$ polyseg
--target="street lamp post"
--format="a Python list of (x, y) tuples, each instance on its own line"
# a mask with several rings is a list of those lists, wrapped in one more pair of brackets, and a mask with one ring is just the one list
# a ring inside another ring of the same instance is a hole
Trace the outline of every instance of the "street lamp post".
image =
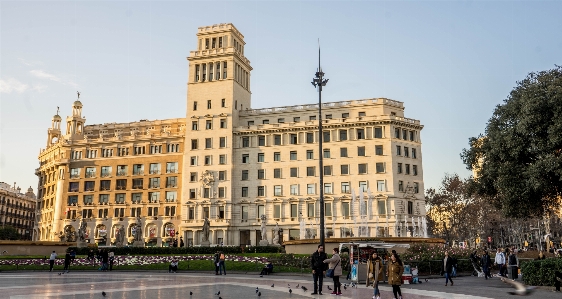
[(326, 85), (329, 79), (324, 79), (324, 74), (322, 71), (320, 63), (320, 46), (319, 48), (319, 65), (312, 82), (311, 82), (313, 86), (318, 88), (319, 98), (319, 110), (318, 125), (319, 147), (319, 169), (320, 201), (320, 244), (323, 248), (325, 244), (325, 221), (324, 217), (325, 211), (324, 212), (323, 183), (323, 147), (322, 149), (323, 143), (322, 116), (322, 87)]

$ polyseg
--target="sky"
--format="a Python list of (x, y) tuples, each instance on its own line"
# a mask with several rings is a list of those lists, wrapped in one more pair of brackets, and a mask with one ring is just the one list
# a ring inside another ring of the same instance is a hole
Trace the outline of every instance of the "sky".
[(406, 117), (420, 120), (424, 127), (421, 133), (425, 188), (438, 188), (445, 173), (457, 173), (463, 177), (471, 176), (460, 158), (461, 151), (468, 146), (468, 139), (483, 133), (496, 105), (501, 104), (520, 80), (532, 72), (550, 69), (562, 63), (562, 1), (34, 1), (0, 1), (0, 181), (36, 189), (38, 180), (34, 174), (40, 149), (46, 146), (48, 129), (58, 106), (63, 119), (71, 113), (71, 106), (80, 90), (86, 124), (95, 124), (185, 117), (188, 52), (196, 49), (197, 27), (232, 22), (245, 36), (245, 55), (251, 62), (252, 108), (258, 108), (315, 103), (319, 95), (310, 83), (317, 67), (318, 38), (321, 44), (323, 69), (330, 81), (323, 91), (323, 102), (384, 97), (404, 102)]

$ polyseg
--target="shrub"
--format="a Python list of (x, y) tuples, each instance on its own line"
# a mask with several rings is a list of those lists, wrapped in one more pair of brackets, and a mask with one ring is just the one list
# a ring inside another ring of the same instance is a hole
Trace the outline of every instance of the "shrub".
[[(213, 254), (217, 251), (221, 251), (227, 254), (237, 254), (242, 253), (241, 247), (233, 246), (225, 246), (221, 247), (115, 247), (110, 249), (117, 255), (147, 255), (170, 254)], [(284, 249), (279, 246), (254, 246), (252, 247), (243, 248), (245, 253), (279, 253)], [(69, 247), (66, 251), (74, 250), (77, 255), (87, 255), (91, 248), (95, 251), (97, 251), (97, 247), (85, 247), (81, 248), (73, 247)]]
[(562, 271), (562, 259), (550, 258), (549, 259), (539, 260), (531, 260), (521, 264), (521, 269), (523, 280), (526, 284), (530, 285), (539, 286), (554, 286), (555, 281), (554, 274), (555, 271)]

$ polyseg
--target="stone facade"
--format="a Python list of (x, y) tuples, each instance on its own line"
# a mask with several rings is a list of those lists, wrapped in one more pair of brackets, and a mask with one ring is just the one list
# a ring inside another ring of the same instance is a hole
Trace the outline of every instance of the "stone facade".
[[(187, 57), (189, 63), (186, 118), (158, 121), (84, 126), (85, 120), (81, 116), (82, 103), (74, 102), (73, 115), (67, 119), (67, 135), (60, 134), (60, 116), (54, 116), (47, 148), (40, 153), (41, 166), (35, 173), (40, 177), (39, 196), (41, 202), (36, 239), (50, 240), (67, 226), (70, 230), (78, 228), (78, 215), (82, 214), (88, 224), (90, 241), (111, 243), (116, 226), (126, 226), (128, 241), (132, 240), (135, 225), (142, 225), (145, 242), (160, 246), (174, 235), (182, 237), (186, 246), (201, 245), (205, 218), (210, 222), (209, 240), (211, 244), (236, 245), (257, 245), (262, 238), (261, 216), (266, 215), (266, 240), (272, 245), (275, 224), (281, 229), (280, 242), (295, 239), (316, 237), (319, 232), (319, 188), (324, 187), (327, 237), (344, 237), (423, 236), (425, 215), (422, 158), (420, 132), (423, 127), (418, 120), (404, 118), (404, 103), (384, 98), (377, 98), (327, 103), (323, 103), (323, 128), (324, 186), (319, 186), (318, 105), (314, 104), (258, 109), (251, 109), (250, 62), (244, 55), (244, 37), (231, 23), (198, 28), (198, 48)], [(168, 173), (163, 171), (164, 163), (178, 163), (179, 171)], [(165, 200), (164, 192), (178, 192), (172, 203)], [(171, 187), (164, 183), (170, 176), (177, 177), (177, 186)], [(148, 171), (151, 164), (161, 164), (160, 174)], [(160, 177), (159, 189), (152, 189), (149, 180)], [(135, 165), (144, 165), (144, 174), (133, 173)], [(160, 199), (152, 203), (150, 192), (160, 192)], [(127, 175), (119, 176), (119, 166), (127, 166)], [(171, 207), (175, 208), (174, 215), (164, 216)], [(127, 179), (126, 185), (119, 185), (118, 179)], [(123, 203), (118, 199), (118, 194), (125, 194)], [(168, 151), (170, 144), (177, 145), (174, 151)], [(157, 145), (162, 145), (162, 150), (152, 151)], [(99, 235), (101, 224), (105, 238)], [(128, 155), (119, 155), (128, 149)]]
[(8, 184), (0, 181), (0, 224), (4, 227), (9, 226), (15, 228), (20, 236), (20, 238), (26, 240), (32, 238), (32, 231), (34, 226), (36, 205), (36, 197), (31, 187), (30, 186), (25, 194), (21, 192), (21, 188), (15, 186), (11, 186)]

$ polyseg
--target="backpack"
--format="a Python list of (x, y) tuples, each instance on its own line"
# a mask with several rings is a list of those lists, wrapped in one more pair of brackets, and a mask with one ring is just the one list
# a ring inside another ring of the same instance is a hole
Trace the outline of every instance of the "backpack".
[(225, 259), (225, 257), (223, 253), (221, 253), (220, 256), (220, 260), (224, 261)]

